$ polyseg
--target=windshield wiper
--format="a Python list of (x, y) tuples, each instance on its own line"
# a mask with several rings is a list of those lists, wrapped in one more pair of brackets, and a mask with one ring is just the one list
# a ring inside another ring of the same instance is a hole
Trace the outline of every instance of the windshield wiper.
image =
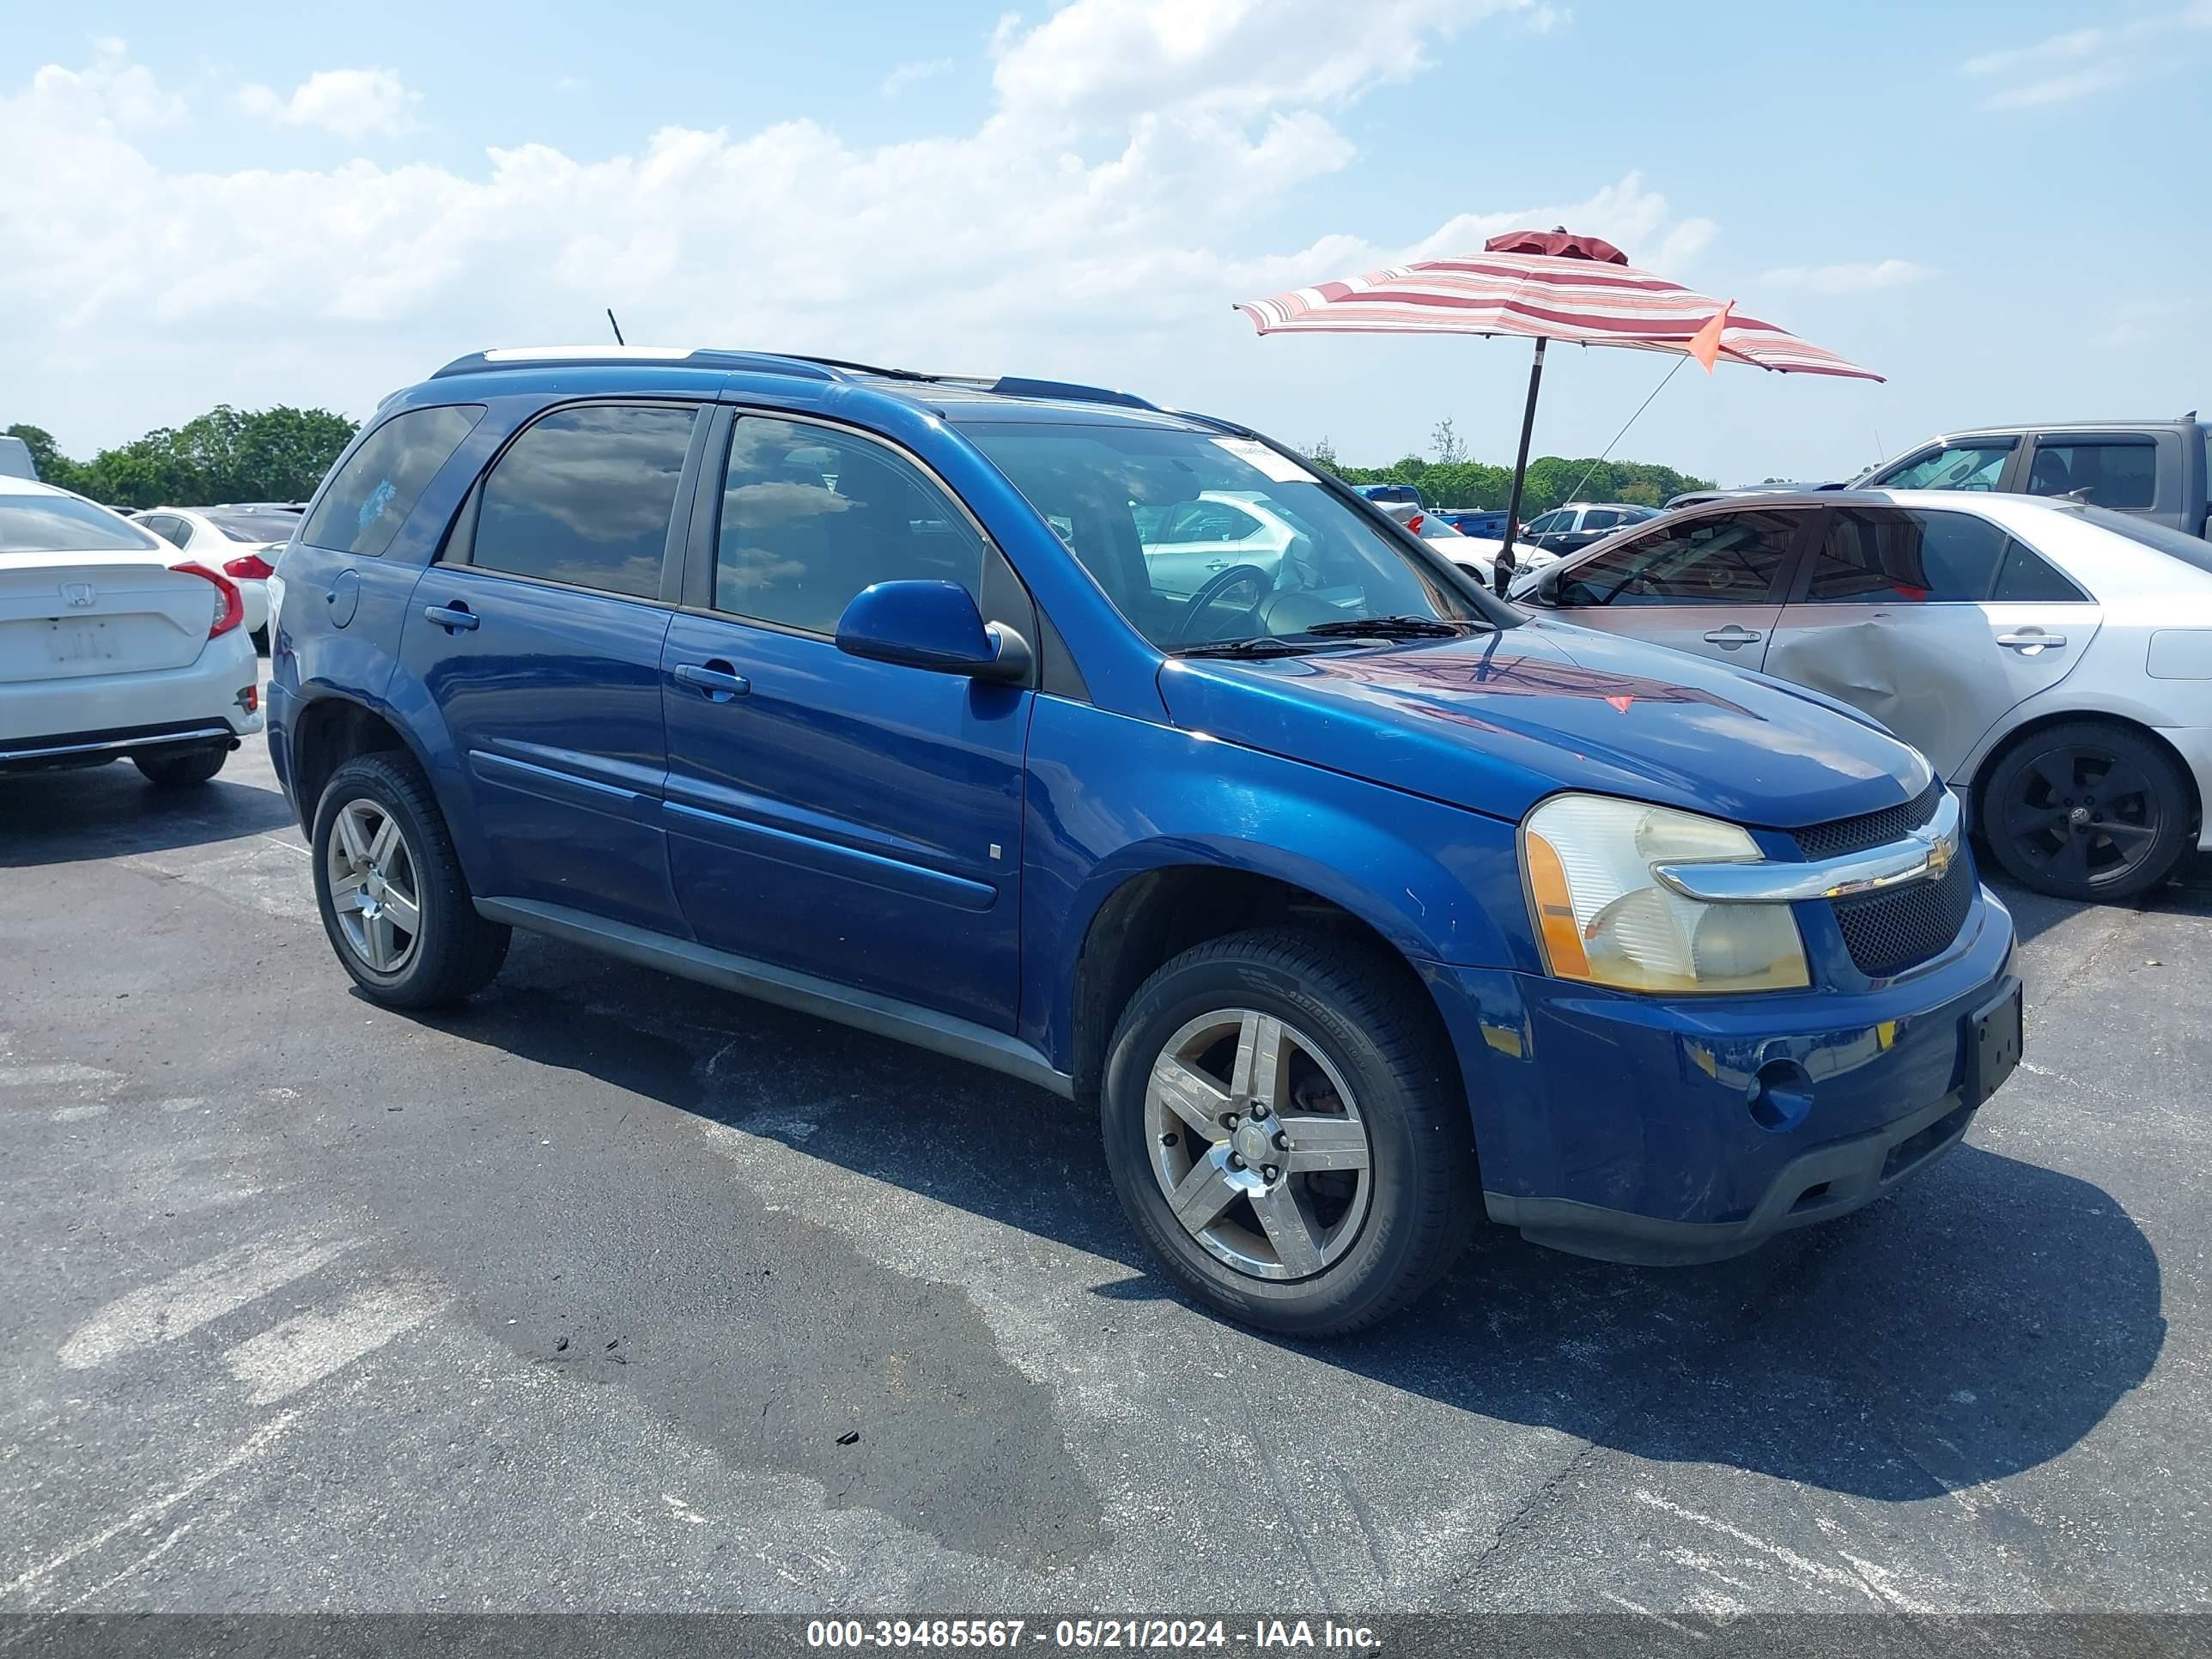
[(1261, 658), (1303, 655), (1324, 648), (1328, 641), (1283, 636), (1259, 635), (1209, 642), (1178, 648), (1170, 653), (1179, 658), (1217, 657), (1231, 658)]
[(1428, 638), (1455, 637), (1470, 629), (1487, 629), (1491, 624), (1472, 621), (1460, 622), (1407, 615), (1369, 617), (1324, 622), (1302, 630), (1306, 635), (1322, 637)]

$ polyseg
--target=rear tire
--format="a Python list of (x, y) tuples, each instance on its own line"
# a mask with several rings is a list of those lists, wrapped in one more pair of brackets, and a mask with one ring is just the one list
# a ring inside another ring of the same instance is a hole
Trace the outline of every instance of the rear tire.
[(1397, 962), (1339, 935), (1289, 928), (1253, 931), (1206, 942), (1169, 961), (1144, 983), (1124, 1012), (1109, 1049), (1101, 1107), (1107, 1164), (1121, 1204), (1167, 1275), (1193, 1297), (1240, 1321), (1303, 1338), (1340, 1336), (1389, 1318), (1427, 1291), (1450, 1267), (1468, 1239), (1480, 1197), (1468, 1106), (1448, 1045), (1420, 988)]
[(133, 763), (148, 781), (158, 789), (172, 789), (199, 786), (213, 779), (226, 763), (231, 746), (225, 744), (178, 753), (162, 753), (132, 756)]
[(311, 842), (317, 902), (327, 934), (342, 964), (371, 1000), (395, 1008), (423, 1009), (462, 1000), (492, 981), (502, 965), (512, 937), (509, 927), (486, 921), (475, 909), (451, 837), (427, 781), (409, 757), (376, 752), (347, 762), (333, 773), (317, 806)]
[(2083, 902), (2111, 902), (2133, 897), (2164, 882), (2188, 848), (2191, 798), (2185, 777), (2167, 751), (2155, 741), (2114, 722), (2090, 719), (2065, 721), (2033, 732), (2003, 751), (1987, 775), (1978, 817), (1983, 838), (2000, 866), (2023, 885), (2054, 896)]

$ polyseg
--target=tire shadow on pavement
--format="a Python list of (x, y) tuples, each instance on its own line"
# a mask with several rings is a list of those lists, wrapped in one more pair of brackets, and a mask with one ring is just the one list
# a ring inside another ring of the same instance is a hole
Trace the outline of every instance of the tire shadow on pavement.
[(0, 867), (20, 868), (171, 850), (296, 828), (281, 793), (258, 784), (228, 781), (222, 775), (204, 785), (176, 790), (156, 789), (129, 763), (115, 762), (104, 766), (0, 777)]
[[(1780, 1238), (1747, 1256), (1703, 1267), (1641, 1270), (1568, 1258), (1489, 1226), (1443, 1285), (1407, 1315), (1351, 1340), (1279, 1346), (1478, 1416), (1554, 1430), (1645, 1459), (1725, 1465), (1820, 1488), (1887, 1501), (1928, 1498), (2035, 1468), (2075, 1447), (2151, 1370), (2166, 1340), (2159, 1262), (2148, 1240), (2118, 1201), (2090, 1182), (1968, 1145), (1864, 1212)], [(1036, 1089), (914, 1048), (520, 934), (500, 984), (468, 1010), (423, 1022), (461, 1039), (586, 1073), (694, 1116), (781, 1140), (795, 1152), (1130, 1268), (1092, 1294), (1131, 1303), (1176, 1300), (1149, 1268), (1111, 1194), (1092, 1117)]]

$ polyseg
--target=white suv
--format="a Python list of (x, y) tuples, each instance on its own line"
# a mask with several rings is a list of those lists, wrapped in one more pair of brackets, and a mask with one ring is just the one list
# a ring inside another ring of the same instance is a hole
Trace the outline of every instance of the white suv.
[(241, 736), (260, 730), (258, 667), (237, 584), (222, 571), (191, 561), (122, 517), (71, 493), (27, 480), (0, 475), (0, 773), (105, 763), (128, 756), (157, 787), (193, 785), (214, 777)]

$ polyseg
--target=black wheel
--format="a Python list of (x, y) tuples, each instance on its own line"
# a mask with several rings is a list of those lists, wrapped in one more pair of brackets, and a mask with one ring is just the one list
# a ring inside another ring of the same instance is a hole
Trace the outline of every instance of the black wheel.
[(252, 630), (251, 638), (258, 656), (265, 657), (270, 653), (270, 638), (268, 627)]
[(2191, 800), (2185, 779), (2169, 755), (2153, 740), (2109, 721), (2068, 721), (2035, 732), (2004, 752), (1987, 777), (1979, 815), (1984, 837), (1999, 864), (2022, 884), (2049, 895), (2076, 900), (2119, 900), (2143, 892), (2166, 878), (2186, 848)]
[(489, 982), (501, 966), (512, 937), (508, 927), (485, 921), (474, 908), (448, 832), (427, 781), (408, 757), (380, 752), (347, 762), (332, 775), (316, 809), (312, 844), (316, 895), (325, 928), (343, 965), (372, 1000), (389, 1006), (419, 1009), (460, 1000)]
[(230, 745), (222, 744), (173, 753), (161, 752), (133, 756), (131, 760), (147, 781), (159, 789), (180, 788), (204, 784), (215, 777), (227, 762)]
[(1415, 1300), (1449, 1268), (1468, 1240), (1479, 1197), (1467, 1104), (1442, 1031), (1403, 969), (1362, 945), (1319, 933), (1287, 929), (1244, 933), (1200, 945), (1162, 966), (1140, 988), (1124, 1012), (1109, 1049), (1102, 1106), (1106, 1161), (1124, 1208), (1170, 1277), (1195, 1298), (1254, 1326), (1306, 1338), (1341, 1335), (1382, 1320)]

